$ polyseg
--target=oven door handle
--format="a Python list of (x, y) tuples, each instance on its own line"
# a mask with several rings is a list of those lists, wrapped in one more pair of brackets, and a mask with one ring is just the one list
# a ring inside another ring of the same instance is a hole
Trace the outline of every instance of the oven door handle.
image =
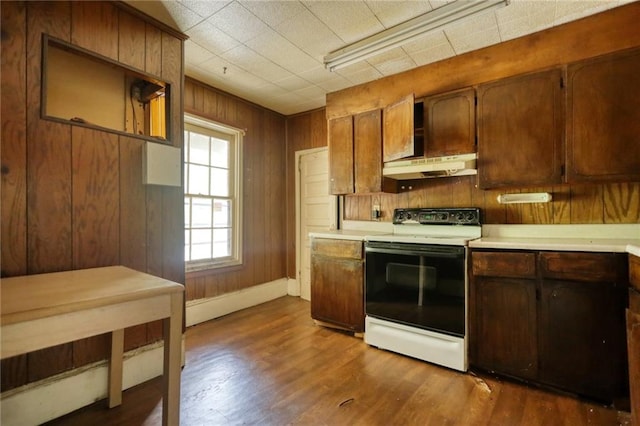
[(443, 251), (431, 249), (425, 249), (413, 248), (410, 250), (405, 249), (383, 248), (379, 248), (365, 247), (365, 253), (375, 253), (390, 254), (424, 256), (442, 258), (458, 258), (464, 255), (464, 249), (457, 249), (453, 251), (448, 249)]

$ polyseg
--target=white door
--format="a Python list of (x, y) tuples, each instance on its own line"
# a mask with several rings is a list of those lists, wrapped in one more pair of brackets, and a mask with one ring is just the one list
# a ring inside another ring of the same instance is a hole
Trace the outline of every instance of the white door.
[(298, 157), (297, 208), (298, 225), (297, 252), (297, 268), (301, 299), (310, 300), (310, 241), (309, 236), (310, 232), (336, 229), (337, 219), (337, 197), (329, 194), (328, 153), (328, 148), (322, 148), (300, 152)]

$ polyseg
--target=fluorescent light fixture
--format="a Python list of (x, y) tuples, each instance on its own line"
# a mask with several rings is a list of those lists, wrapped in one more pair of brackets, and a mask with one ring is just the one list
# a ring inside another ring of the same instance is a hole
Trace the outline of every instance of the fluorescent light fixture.
[(510, 0), (457, 0), (402, 23), (328, 54), (324, 59), (325, 66), (330, 72), (367, 59), (389, 50), (400, 46), (421, 36), (467, 17), (508, 5)]

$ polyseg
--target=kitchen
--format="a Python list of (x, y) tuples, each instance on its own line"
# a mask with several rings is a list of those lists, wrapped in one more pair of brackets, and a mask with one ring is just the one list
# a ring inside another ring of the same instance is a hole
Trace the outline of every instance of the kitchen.
[[(274, 189), (267, 198), (259, 185), (248, 185), (246, 231), (252, 243), (242, 268), (213, 274), (196, 274), (185, 277), (180, 247), (171, 241), (181, 241), (181, 193), (171, 188), (142, 188), (137, 177), (124, 173), (138, 168), (137, 147), (130, 146), (131, 152), (121, 151), (120, 186), (132, 189), (118, 193), (108, 172), (102, 177), (112, 185), (104, 188), (111, 198), (86, 211), (80, 202), (90, 188), (82, 185), (83, 176), (75, 175), (72, 183), (69, 153), (81, 154), (92, 146), (81, 142), (99, 137), (108, 141), (108, 159), (116, 155), (118, 140), (108, 134), (39, 119), (39, 50), (19, 46), (35, 46), (40, 40), (39, 28), (53, 36), (79, 44), (107, 56), (114, 56), (108, 23), (118, 14), (136, 20), (110, 4), (71, 7), (65, 3), (15, 10), (3, 3), (3, 24), (29, 19), (29, 32), (22, 26), (22, 42), (16, 44), (16, 55), (7, 56), (3, 40), (3, 79), (16, 77), (15, 91), (3, 91), (3, 141), (7, 140), (5, 131), (22, 138), (23, 144), (3, 146), (3, 168), (11, 155), (10, 171), (26, 173), (10, 184), (3, 173), (3, 276), (8, 276), (118, 264), (154, 273), (186, 285), (187, 301), (210, 298), (295, 275), (294, 212), (292, 165), (296, 150), (327, 146), (326, 120), (383, 107), (412, 92), (417, 98), (639, 46), (636, 28), (638, 4), (630, 4), (576, 24), (563, 26), (540, 35), (451, 59), (442, 63), (328, 95), (326, 109), (286, 117), (264, 110), (187, 77), (182, 91), (174, 91), (175, 111), (180, 111), (178, 98), (184, 98), (184, 111), (205, 114), (247, 130), (247, 139), (246, 168), (252, 172), (245, 178)], [(395, 207), (426, 207), (477, 206), (482, 209), (484, 224), (638, 224), (638, 178), (606, 183), (537, 185), (534, 191), (552, 193), (553, 203), (499, 205), (496, 197), (505, 192), (529, 192), (531, 187), (517, 187), (506, 190), (476, 188), (473, 176), (420, 181), (412, 191), (345, 196), (344, 201), (344, 220), (370, 221), (372, 207), (379, 204), (383, 222), (390, 222)], [(3, 361), (3, 380), (12, 388), (68, 370), (74, 363), (90, 363), (104, 358), (104, 338), (80, 344), (70, 344), (25, 357)], [(157, 324), (126, 330), (127, 348), (135, 348), (156, 341), (159, 334)], [(147, 44), (159, 39), (165, 57), (180, 58), (179, 38), (167, 31), (161, 34), (148, 27)], [(148, 54), (146, 63), (137, 63), (139, 56), (128, 59), (134, 66), (179, 82), (180, 68), (173, 70), (170, 62), (159, 64)], [(265, 206), (283, 213), (265, 218), (254, 206)], [(97, 166), (105, 157), (103, 151), (85, 156)], [(535, 48), (537, 53), (513, 58), (512, 51)], [(7, 57), (15, 59), (15, 76), (5, 71)], [(98, 251), (79, 252), (96, 240), (102, 241)], [(121, 213), (115, 215), (110, 204), (120, 202)], [(96, 215), (87, 227), (82, 215)], [(28, 221), (11, 222), (5, 218), (28, 217)], [(73, 38), (65, 30), (73, 19)], [(50, 144), (44, 147), (33, 142), (41, 139)], [(18, 127), (5, 125), (11, 116)], [(88, 17), (89, 26), (78, 19)], [(27, 144), (29, 162), (24, 161)], [(290, 170), (286, 177), (279, 170)], [(282, 210), (283, 198), (288, 208)], [(273, 142), (261, 143), (262, 138)]]

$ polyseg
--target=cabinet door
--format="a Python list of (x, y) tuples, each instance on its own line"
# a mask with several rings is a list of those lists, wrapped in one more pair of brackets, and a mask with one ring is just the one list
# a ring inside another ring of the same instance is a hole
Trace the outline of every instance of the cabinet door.
[(476, 151), (475, 140), (475, 92), (472, 88), (430, 97), (425, 99), (425, 113), (426, 133), (425, 156), (433, 157), (472, 153)]
[(328, 127), (329, 169), (329, 189), (330, 193), (335, 195), (346, 194), (354, 193), (354, 184), (353, 169), (354, 163), (353, 140), (353, 121), (351, 116), (347, 116), (329, 120)]
[(567, 181), (572, 182), (609, 181), (640, 181), (640, 48), (573, 64), (568, 67), (567, 167)]
[(535, 378), (537, 374), (536, 282), (532, 280), (488, 277), (474, 277), (475, 311), (474, 317), (476, 334), (473, 345), (476, 353), (474, 364), (488, 370), (527, 379)]
[(354, 172), (355, 178), (355, 193), (373, 193), (382, 191), (382, 135), (381, 110), (374, 110), (359, 114), (354, 117), (354, 146), (355, 168)]
[(311, 254), (311, 318), (339, 326), (357, 332), (364, 332), (363, 262), (360, 260), (330, 257)]
[(562, 174), (562, 142), (564, 123), (561, 70), (551, 70), (543, 72), (510, 78), (481, 86), (477, 88), (478, 106), (477, 124), (478, 128), (478, 180), (480, 188), (488, 188), (510, 186), (547, 185), (561, 182)]
[(411, 95), (404, 98), (398, 102), (385, 108), (383, 112), (383, 161), (386, 162), (417, 155), (423, 155), (423, 152), (419, 152), (419, 147), (416, 146), (414, 136), (414, 97)]
[(627, 394), (627, 364), (624, 317), (626, 288), (616, 287), (611, 283), (604, 283), (544, 280), (541, 287), (539, 338), (539, 378), (541, 382), (556, 386), (574, 392), (610, 402)]
[[(627, 337), (630, 387), (630, 395), (632, 420), (631, 425), (640, 425), (640, 310), (637, 311), (627, 310), (626, 314), (627, 328)], [(638, 296), (640, 299), (640, 292)]]

